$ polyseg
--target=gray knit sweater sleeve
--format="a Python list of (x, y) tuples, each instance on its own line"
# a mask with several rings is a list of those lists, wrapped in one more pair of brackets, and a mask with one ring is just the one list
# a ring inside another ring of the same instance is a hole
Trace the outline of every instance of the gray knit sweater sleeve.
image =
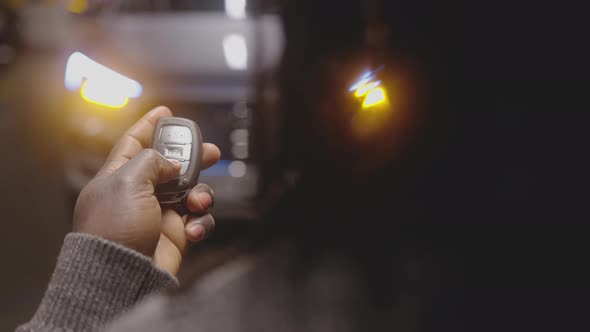
[(53, 275), (40, 306), (31, 320), (18, 328), (16, 332), (75, 331), (97, 331), (115, 317), (126, 311), (148, 294), (171, 287), (179, 285), (176, 279), (166, 272), (155, 267), (150, 259), (134, 251), (106, 240), (86, 234), (73, 233), (66, 235)]

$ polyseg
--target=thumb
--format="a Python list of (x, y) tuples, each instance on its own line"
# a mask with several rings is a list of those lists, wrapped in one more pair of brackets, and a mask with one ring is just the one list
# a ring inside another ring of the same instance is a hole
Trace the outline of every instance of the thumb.
[(138, 182), (149, 181), (154, 186), (160, 183), (164, 183), (179, 176), (181, 166), (180, 162), (173, 160), (172, 161), (165, 158), (158, 152), (152, 149), (145, 149), (135, 156), (128, 162), (120, 168), (120, 174), (133, 180)]

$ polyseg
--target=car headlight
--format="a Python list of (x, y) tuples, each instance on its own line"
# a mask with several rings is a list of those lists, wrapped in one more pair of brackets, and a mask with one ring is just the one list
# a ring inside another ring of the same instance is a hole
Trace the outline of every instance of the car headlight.
[(67, 90), (74, 91), (80, 91), (81, 97), (88, 102), (111, 108), (122, 108), (127, 104), (130, 98), (136, 98), (142, 95), (142, 87), (140, 83), (96, 62), (80, 52), (74, 52), (69, 58), (67, 62), (64, 83)]
[(350, 86), (349, 91), (354, 93), (354, 96), (362, 101), (361, 105), (363, 110), (370, 109), (378, 105), (388, 105), (388, 100), (387, 93), (380, 80), (376, 80), (376, 73), (382, 69), (382, 67), (380, 67), (373, 71), (367, 70), (358, 78), (354, 84)]

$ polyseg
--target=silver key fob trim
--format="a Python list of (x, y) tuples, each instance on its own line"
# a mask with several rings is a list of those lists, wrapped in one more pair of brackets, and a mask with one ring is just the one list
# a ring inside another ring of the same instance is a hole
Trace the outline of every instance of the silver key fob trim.
[(158, 120), (154, 132), (152, 147), (168, 159), (174, 159), (180, 161), (182, 165), (179, 177), (166, 183), (160, 184), (156, 187), (156, 195), (161, 204), (176, 203), (182, 201), (189, 192), (197, 183), (200, 171), (200, 166), (202, 155), (202, 139), (200, 130), (197, 124), (193, 121), (188, 119), (177, 117), (163, 117)]

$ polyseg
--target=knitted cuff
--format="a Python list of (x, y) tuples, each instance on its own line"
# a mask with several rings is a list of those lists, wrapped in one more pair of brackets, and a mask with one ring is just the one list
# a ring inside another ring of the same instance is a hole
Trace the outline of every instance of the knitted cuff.
[(115, 243), (91, 235), (79, 233), (71, 233), (66, 236), (50, 283), (38, 310), (31, 321), (19, 329), (23, 331), (54, 330), (92, 331), (99, 328), (152, 292), (178, 286), (178, 281), (170, 274), (154, 266), (150, 258)]

